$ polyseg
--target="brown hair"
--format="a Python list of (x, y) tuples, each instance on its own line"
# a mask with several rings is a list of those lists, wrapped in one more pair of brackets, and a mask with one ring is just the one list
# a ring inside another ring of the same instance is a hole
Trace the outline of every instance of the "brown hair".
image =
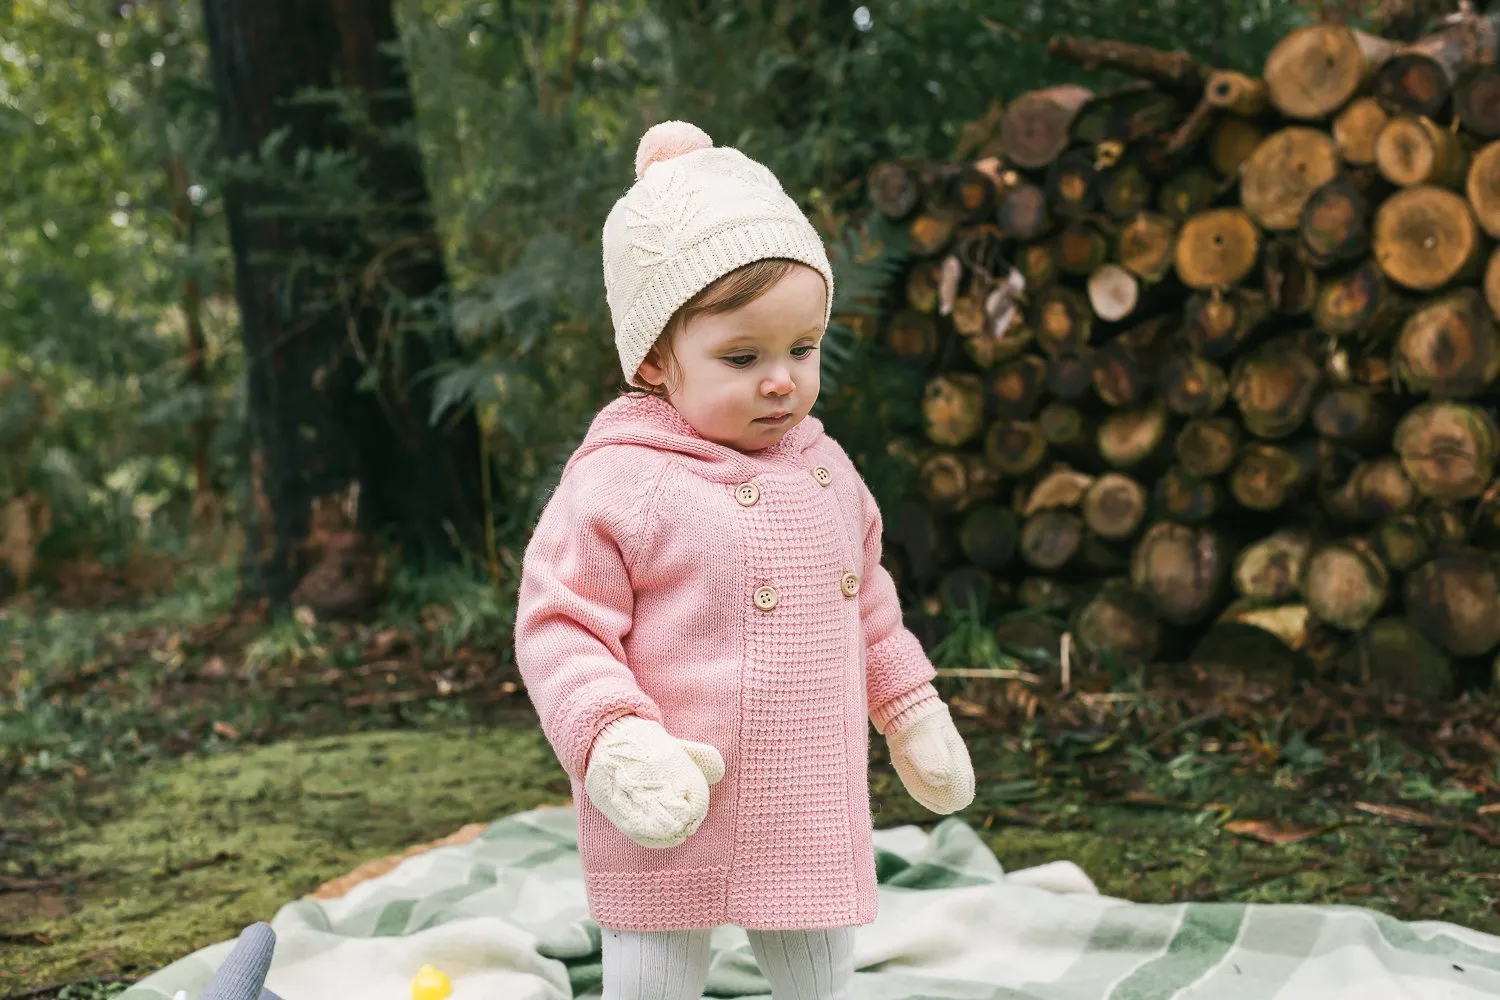
[[(678, 371), (672, 348), (676, 337), (689, 321), (700, 315), (729, 313), (754, 301), (781, 281), (799, 262), (783, 258), (767, 258), (744, 265), (724, 275), (707, 286), (682, 305), (670, 318), (647, 356), (655, 355), (669, 382), (676, 379)], [(667, 388), (642, 384), (637, 373), (632, 373), (622, 393), (630, 395), (643, 394), (666, 398)]]

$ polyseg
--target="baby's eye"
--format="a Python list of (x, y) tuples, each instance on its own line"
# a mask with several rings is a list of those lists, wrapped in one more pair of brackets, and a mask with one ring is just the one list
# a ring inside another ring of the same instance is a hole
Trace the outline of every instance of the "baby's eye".
[[(800, 360), (809, 357), (811, 353), (819, 349), (813, 345), (804, 345), (793, 349), (794, 355)], [(798, 354), (798, 350), (805, 353)]]
[(738, 355), (726, 358), (725, 360), (735, 367), (740, 368), (745, 367), (754, 360), (754, 355)]

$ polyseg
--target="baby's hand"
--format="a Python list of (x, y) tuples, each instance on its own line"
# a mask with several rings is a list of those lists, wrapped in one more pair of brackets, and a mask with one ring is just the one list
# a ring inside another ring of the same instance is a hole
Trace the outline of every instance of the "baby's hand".
[(975, 778), (969, 754), (946, 705), (936, 700), (932, 711), (907, 724), (888, 738), (891, 760), (905, 787), (915, 800), (934, 813), (946, 815), (964, 808), (972, 802), (975, 794)]
[(589, 799), (619, 830), (636, 843), (653, 849), (677, 846), (694, 833), (706, 815), (709, 803), (708, 786), (724, 778), (724, 762), (718, 750), (710, 745), (674, 738), (661, 724), (636, 716), (625, 716), (607, 725), (596, 739), (583, 783)]

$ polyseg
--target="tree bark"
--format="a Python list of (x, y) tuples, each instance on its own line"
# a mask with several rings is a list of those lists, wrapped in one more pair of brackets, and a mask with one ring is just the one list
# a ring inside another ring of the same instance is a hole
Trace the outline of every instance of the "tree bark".
[(1083, 68), (1090, 71), (1105, 68), (1119, 70), (1131, 76), (1147, 80), (1163, 88), (1195, 96), (1202, 91), (1212, 69), (1184, 51), (1164, 51), (1140, 44), (1106, 39), (1059, 36), (1048, 43), (1048, 55), (1078, 63)]
[[(389, 0), (204, 0), (205, 23), (226, 154), (258, 159), (269, 136), (285, 128), (276, 174), (288, 173), (299, 155), (353, 154), (368, 201), (342, 212), (308, 187), (259, 179), (234, 181), (226, 187), (225, 200), (248, 366), (250, 425), (262, 522), (253, 526), (246, 568), (247, 589), (282, 602), (300, 581), (296, 553), (307, 540), (313, 501), (358, 484), (357, 525), (364, 534), (390, 533), (408, 557), (451, 557), (483, 536), (478, 425), (471, 411), (451, 411), (431, 422), (431, 381), (418, 377), (457, 350), (446, 310), (422, 332), (399, 304), (432, 296), (448, 283), (418, 151), (410, 141), (390, 137), (411, 130), (413, 106), (404, 64), (388, 47), (398, 37)], [(368, 119), (352, 126), (333, 102), (294, 101), (305, 88), (340, 88), (367, 103)]]

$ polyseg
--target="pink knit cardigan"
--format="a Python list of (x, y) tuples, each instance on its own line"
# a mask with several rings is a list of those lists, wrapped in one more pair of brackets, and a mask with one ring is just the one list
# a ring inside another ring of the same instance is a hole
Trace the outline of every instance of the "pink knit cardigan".
[[(876, 919), (877, 901), (868, 782), (869, 721), (887, 736), (936, 693), (934, 671), (917, 638), (904, 627), (893, 581), (880, 563), (882, 528), (876, 502), (844, 450), (809, 416), (768, 449), (749, 454), (703, 439), (667, 402), (651, 397), (620, 397), (603, 408), (568, 464), (526, 548), (515, 631), (517, 662), (547, 738), (571, 780), (589, 911), (601, 927), (658, 931), (735, 924), (748, 929), (808, 929), (863, 925)], [(669, 850), (640, 847), (619, 832), (588, 800), (582, 785), (594, 739), (608, 722), (629, 713), (660, 722), (676, 737), (709, 743), (723, 754), (726, 776), (710, 789), (710, 808), (698, 831)]]

